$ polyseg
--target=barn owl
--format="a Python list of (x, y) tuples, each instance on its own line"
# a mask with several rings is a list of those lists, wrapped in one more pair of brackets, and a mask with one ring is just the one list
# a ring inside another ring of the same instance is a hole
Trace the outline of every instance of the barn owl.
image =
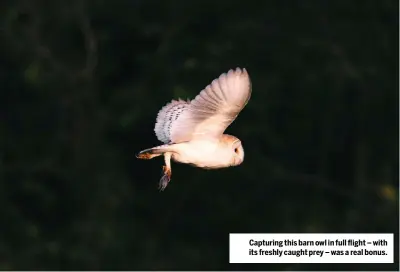
[(240, 165), (244, 159), (244, 151), (240, 140), (234, 136), (223, 134), (225, 130), (235, 119), (250, 99), (251, 93), (251, 83), (247, 70), (238, 68), (222, 74), (209, 85), (207, 86), (191, 101), (173, 100), (162, 108), (158, 113), (154, 130), (157, 138), (165, 144), (147, 149), (138, 153), (136, 157), (142, 159), (150, 159), (163, 155), (165, 163), (163, 167), (163, 175), (159, 183), (159, 188), (162, 192), (171, 180), (171, 160), (181, 163), (187, 164), (206, 169), (216, 169)]

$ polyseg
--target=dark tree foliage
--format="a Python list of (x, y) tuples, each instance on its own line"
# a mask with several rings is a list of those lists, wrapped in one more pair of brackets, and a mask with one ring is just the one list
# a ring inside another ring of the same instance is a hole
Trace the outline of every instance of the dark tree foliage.
[[(213, 1), (205, 0), (181, 1), (117, 0), (35, 1), (22, 0), (1, 2), (0, 92), (0, 269), (105, 270), (239, 270), (398, 269), (398, 264), (288, 264), (242, 265), (228, 264), (228, 234), (234, 232), (284, 233), (343, 232), (394, 232), (398, 241), (398, 149), (398, 45), (398, 2), (393, 0), (372, 1)], [(253, 94), (249, 104), (226, 132), (240, 138), (245, 148), (245, 161), (240, 167), (211, 171), (173, 163), (173, 181), (162, 194), (157, 189), (163, 159), (144, 161), (135, 159), (135, 152), (160, 144), (152, 131), (158, 110), (173, 98), (192, 98), (216, 76), (234, 67), (247, 67), (253, 83)]]

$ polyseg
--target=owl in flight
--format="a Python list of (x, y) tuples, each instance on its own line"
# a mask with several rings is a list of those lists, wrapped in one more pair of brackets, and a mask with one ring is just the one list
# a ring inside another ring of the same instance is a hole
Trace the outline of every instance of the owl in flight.
[(165, 162), (163, 169), (163, 175), (159, 184), (159, 189), (163, 192), (171, 178), (171, 159), (177, 162), (183, 163), (206, 169), (216, 169), (240, 165), (244, 159), (244, 151), (240, 140), (234, 136), (223, 134), (226, 129), (235, 119), (250, 99), (251, 93), (251, 82), (246, 69), (237, 68), (221, 75), (205, 88), (192, 101), (173, 100), (162, 108), (158, 114), (154, 130), (157, 137), (164, 145), (146, 149), (138, 153), (136, 157), (142, 159), (150, 159), (163, 155)]

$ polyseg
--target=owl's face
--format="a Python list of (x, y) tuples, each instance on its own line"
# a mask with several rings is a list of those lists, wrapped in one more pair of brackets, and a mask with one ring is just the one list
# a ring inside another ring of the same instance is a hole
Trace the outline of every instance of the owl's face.
[(217, 151), (221, 154), (223, 154), (224, 159), (220, 159), (224, 161), (225, 161), (226, 166), (237, 166), (241, 164), (243, 162), (244, 158), (244, 150), (242, 146), (241, 141), (237, 138), (231, 135), (225, 134), (223, 134), (220, 140), (220, 149)]
[(244, 158), (244, 150), (242, 146), (241, 141), (237, 139), (237, 140), (233, 142), (231, 147), (232, 157), (233, 157), (232, 160), (231, 165), (234, 166), (240, 165), (243, 162)]

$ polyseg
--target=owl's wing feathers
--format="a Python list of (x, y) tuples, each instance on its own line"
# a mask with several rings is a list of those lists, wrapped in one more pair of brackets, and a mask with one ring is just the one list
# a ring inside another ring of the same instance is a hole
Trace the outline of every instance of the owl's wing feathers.
[(155, 129), (158, 139), (166, 143), (178, 143), (192, 140), (196, 138), (214, 137), (219, 137), (234, 120), (247, 103), (251, 95), (251, 83), (246, 69), (237, 68), (236, 70), (231, 70), (227, 73), (223, 74), (204, 89), (190, 102), (181, 101), (173, 101), (165, 106), (159, 113)]
[(169, 103), (164, 106), (158, 113), (154, 130), (158, 139), (162, 142), (167, 143), (172, 143), (171, 136), (171, 130), (178, 118), (180, 118), (183, 112), (187, 110), (191, 102), (178, 99), (180, 100), (173, 100)]

